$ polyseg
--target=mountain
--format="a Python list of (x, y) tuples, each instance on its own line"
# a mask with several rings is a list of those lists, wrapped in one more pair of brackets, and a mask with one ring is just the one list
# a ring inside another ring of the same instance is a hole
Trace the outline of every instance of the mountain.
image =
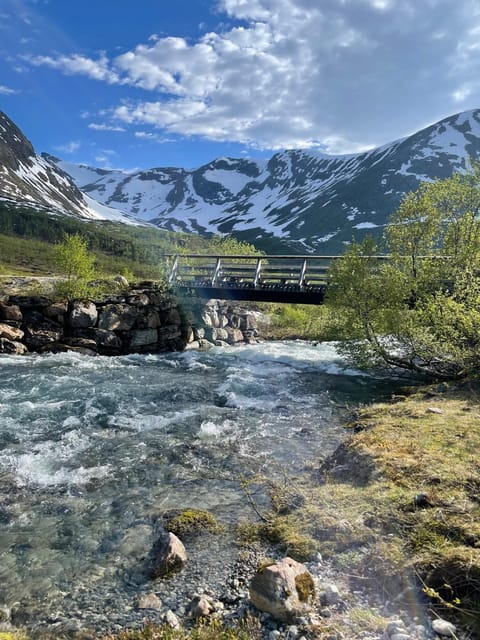
[(166, 229), (210, 233), (231, 234), (269, 251), (312, 252), (324, 254), (340, 252), (353, 236), (359, 238), (366, 233), (380, 233), (389, 215), (398, 207), (404, 193), (417, 189), (421, 182), (450, 176), (453, 171), (464, 169), (468, 158), (478, 159), (480, 155), (480, 110), (472, 110), (449, 117), (410, 136), (367, 152), (352, 155), (332, 156), (304, 150), (294, 150), (277, 153), (268, 160), (260, 162), (247, 159), (220, 158), (194, 170), (166, 167), (127, 173), (76, 165), (49, 157), (49, 161), (68, 172), (82, 190), (106, 205), (127, 211), (132, 215)]
[(127, 214), (98, 202), (80, 191), (71, 177), (58, 166), (47, 159), (36, 154), (31, 143), (20, 130), (4, 113), (0, 111), (0, 202), (27, 207), (53, 214), (64, 214), (92, 220), (113, 220), (137, 225), (142, 223)]

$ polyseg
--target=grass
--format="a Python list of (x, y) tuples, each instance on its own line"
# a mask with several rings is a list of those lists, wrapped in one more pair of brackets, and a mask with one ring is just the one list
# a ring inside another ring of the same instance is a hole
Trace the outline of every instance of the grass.
[(360, 409), (351, 424), (358, 432), (338, 448), (334, 455), (306, 478), (296, 481), (296, 492), (303, 491), (304, 499), (289, 513), (270, 512), (263, 515), (263, 522), (257, 523), (257, 534), (275, 542), (294, 557), (304, 559), (318, 550), (355, 583), (384, 593), (386, 599), (396, 598), (400, 593), (409, 594), (414, 584), (420, 584), (441, 615), (453, 616), (473, 634), (480, 633), (480, 431), (480, 412), (479, 387), (473, 383), (435, 393), (429, 389), (396, 398), (392, 403), (377, 404)]

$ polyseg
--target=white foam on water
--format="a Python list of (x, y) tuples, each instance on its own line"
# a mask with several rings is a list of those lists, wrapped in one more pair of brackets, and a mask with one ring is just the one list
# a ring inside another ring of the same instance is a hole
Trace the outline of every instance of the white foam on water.
[(201, 423), (199, 433), (200, 437), (211, 438), (216, 438), (220, 437), (224, 438), (225, 435), (231, 434), (233, 430), (235, 430), (237, 426), (235, 422), (228, 419), (218, 423), (212, 420), (206, 420)]
[(141, 413), (132, 408), (123, 414), (121, 408), (117, 408), (116, 414), (108, 419), (108, 425), (113, 428), (117, 428), (129, 430), (141, 433), (154, 430), (163, 430), (173, 424), (182, 422), (188, 420), (197, 415), (197, 411), (188, 409), (170, 412), (161, 415)]
[(84, 484), (92, 479), (106, 476), (110, 469), (109, 465), (102, 465), (86, 469), (83, 465), (75, 466), (75, 459), (79, 454), (88, 449), (91, 443), (88, 437), (78, 430), (73, 430), (63, 435), (60, 441), (56, 442), (50, 440), (32, 445), (27, 453), (16, 454), (7, 452), (0, 455), (0, 461), (15, 474), (16, 480), (19, 486), (33, 485), (38, 486), (52, 486), (62, 484)]

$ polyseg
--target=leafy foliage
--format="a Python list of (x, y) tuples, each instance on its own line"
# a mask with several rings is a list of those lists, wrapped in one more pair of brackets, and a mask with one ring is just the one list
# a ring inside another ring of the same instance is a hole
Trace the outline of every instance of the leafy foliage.
[[(343, 259), (337, 262), (332, 269), (332, 282), (329, 303), (348, 317), (351, 327), (351, 337), (362, 339), (346, 343), (343, 348), (347, 354), (362, 366), (387, 365), (439, 378), (458, 378), (476, 373), (480, 349), (480, 284), (478, 276), (480, 271), (480, 170), (475, 166), (469, 173), (423, 185), (418, 192), (407, 195), (386, 230), (383, 247), (369, 239), (353, 244)], [(390, 259), (379, 260), (375, 255), (386, 249)]]
[(60, 281), (56, 287), (58, 295), (68, 299), (79, 298), (88, 296), (90, 289), (89, 282), (94, 278), (95, 272), (94, 264), (95, 260), (94, 256), (90, 254), (88, 250), (87, 241), (78, 234), (67, 234), (63, 242), (57, 245), (55, 252), (55, 258), (56, 264), (61, 273), (65, 276), (65, 280)]

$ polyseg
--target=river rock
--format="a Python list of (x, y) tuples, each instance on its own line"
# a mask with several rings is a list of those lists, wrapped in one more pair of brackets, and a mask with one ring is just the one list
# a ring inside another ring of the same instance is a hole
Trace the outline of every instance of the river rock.
[(183, 567), (187, 560), (187, 556), (185, 548), (183, 544), (177, 536), (170, 532), (168, 532), (157, 541), (152, 552), (153, 562), (152, 577), (156, 578), (165, 576), (172, 572), (179, 570)]
[(439, 618), (440, 619), (433, 620), (432, 625), (433, 630), (439, 635), (443, 637), (447, 637), (456, 638), (456, 628), (454, 624), (447, 621), (443, 619)]
[(139, 609), (149, 609), (157, 611), (161, 611), (163, 607), (163, 604), (161, 600), (156, 594), (153, 593), (144, 594), (139, 597), (137, 607)]
[(69, 325), (73, 328), (85, 328), (94, 327), (97, 321), (98, 313), (96, 305), (90, 301), (74, 300), (68, 319)]
[(21, 329), (18, 329), (7, 324), (0, 323), (0, 338), (4, 338), (11, 341), (19, 341), (23, 339), (24, 333)]
[(243, 334), (240, 329), (236, 328), (228, 327), (228, 328), (224, 330), (226, 331), (228, 336), (226, 341), (230, 344), (235, 344), (244, 340)]
[(156, 329), (139, 329), (130, 332), (128, 338), (128, 343), (130, 348), (133, 349), (157, 343), (158, 339), (158, 333)]
[(0, 303), (0, 320), (9, 322), (13, 322), (20, 323), (22, 320), (23, 316), (19, 306), (13, 304), (11, 305)]
[(0, 338), (0, 353), (15, 355), (21, 355), (26, 354), (28, 350), (26, 346), (19, 342), (15, 341), (11, 341), (4, 338)]
[(67, 313), (68, 307), (67, 303), (63, 302), (55, 302), (44, 308), (43, 312), (45, 316), (51, 319), (60, 324), (62, 324)]
[(122, 348), (122, 343), (120, 339), (115, 332), (104, 329), (93, 329), (93, 338), (101, 350), (112, 351), (117, 351)]
[(170, 610), (168, 610), (165, 615), (164, 618), (165, 623), (169, 625), (171, 628), (175, 629), (179, 629), (181, 628), (181, 624), (179, 618)]
[(215, 610), (215, 607), (213, 603), (208, 597), (204, 595), (200, 595), (193, 598), (189, 606), (189, 615), (194, 619), (202, 618), (210, 616)]
[(139, 316), (139, 312), (137, 308), (126, 304), (114, 304), (112, 305), (106, 305), (100, 312), (98, 320), (98, 328), (112, 331), (116, 330), (123, 331), (129, 331), (134, 325), (136, 320)]
[(325, 590), (322, 596), (322, 603), (328, 606), (332, 606), (338, 604), (342, 599), (338, 588), (335, 584), (331, 583), (326, 585)]
[(269, 613), (275, 618), (282, 621), (289, 621), (303, 615), (309, 611), (315, 595), (315, 589), (312, 575), (304, 565), (290, 558), (286, 557), (265, 567), (260, 567), (250, 583), (249, 592), (251, 603), (260, 610)]

